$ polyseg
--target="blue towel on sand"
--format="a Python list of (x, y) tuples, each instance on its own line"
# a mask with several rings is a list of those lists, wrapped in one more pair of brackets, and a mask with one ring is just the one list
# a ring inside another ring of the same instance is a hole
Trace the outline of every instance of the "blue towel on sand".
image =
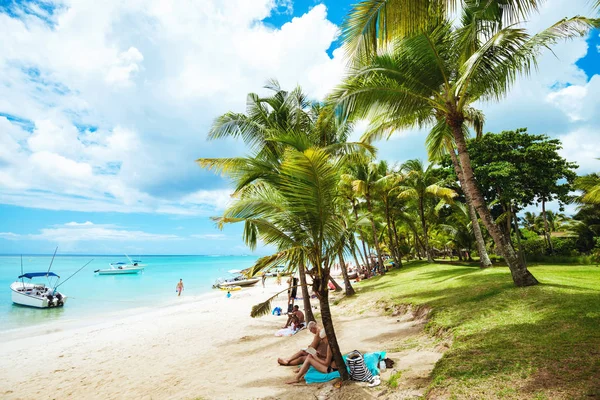
[[(311, 366), (305, 375), (305, 380), (307, 384), (314, 383), (321, 383), (329, 381), (341, 377), (338, 371), (333, 372), (329, 373), (321, 373)], [(367, 353), (363, 355), (364, 360), (367, 367), (374, 376), (379, 375), (379, 371), (378, 367), (379, 361), (384, 359), (386, 356), (386, 352), (374, 352), (372, 353)], [(344, 363), (346, 360), (346, 355), (343, 355)]]

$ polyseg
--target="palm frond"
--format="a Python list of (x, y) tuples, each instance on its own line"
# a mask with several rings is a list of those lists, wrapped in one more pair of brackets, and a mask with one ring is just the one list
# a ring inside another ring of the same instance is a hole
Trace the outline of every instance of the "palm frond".
[(476, 18), (510, 24), (526, 20), (532, 13), (537, 11), (542, 0), (491, 0), (483, 1), (455, 0), (363, 0), (354, 5), (348, 14), (341, 27), (341, 38), (344, 43), (347, 54), (352, 58), (367, 58), (376, 53), (394, 38), (408, 36), (425, 29), (436, 20), (451, 17), (460, 6)]
[(537, 59), (543, 48), (548, 48), (559, 41), (583, 36), (589, 32), (592, 28), (600, 26), (600, 20), (577, 16), (570, 18), (566, 18), (535, 35), (531, 36), (522, 28), (508, 27), (500, 30), (478, 49), (463, 65), (460, 70), (461, 75), (456, 85), (455, 94), (461, 98), (461, 106), (473, 99), (481, 98), (498, 100), (506, 94), (519, 74), (528, 75), (532, 68), (537, 68)]

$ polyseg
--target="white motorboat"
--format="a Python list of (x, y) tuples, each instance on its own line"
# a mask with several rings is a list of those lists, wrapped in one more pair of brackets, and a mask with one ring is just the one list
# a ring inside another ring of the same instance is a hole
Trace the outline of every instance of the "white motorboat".
[[(39, 308), (44, 308), (61, 307), (66, 303), (67, 297), (56, 290), (56, 284), (61, 277), (52, 272), (34, 272), (32, 273), (25, 273), (18, 277), (22, 281), (17, 281), (11, 284), (12, 300), (15, 304)], [(56, 276), (56, 281), (54, 287), (48, 287), (44, 284), (24, 282), (25, 277), (30, 280), (36, 277), (45, 277), (49, 279)]]
[(143, 271), (146, 266), (137, 260), (131, 260), (130, 264), (123, 262), (109, 263), (110, 268), (106, 269), (101, 269), (93, 271), (99, 275), (109, 275), (132, 274), (136, 274)]
[(238, 274), (234, 278), (226, 279), (218, 278), (212, 288), (224, 288), (238, 286), (242, 287), (245, 286), (251, 286), (255, 284), (261, 280), (261, 278), (248, 278), (241, 273), (241, 270), (230, 270), (229, 273), (234, 274)]

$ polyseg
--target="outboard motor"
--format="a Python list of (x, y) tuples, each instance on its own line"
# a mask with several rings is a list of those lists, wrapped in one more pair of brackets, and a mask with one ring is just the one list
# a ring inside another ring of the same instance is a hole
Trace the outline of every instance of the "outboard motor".
[(55, 304), (53, 302), (53, 298), (54, 298), (52, 294), (49, 293), (46, 297), (47, 297), (48, 301), (48, 306), (50, 307), (54, 307)]
[(64, 305), (63, 300), (62, 302), (63, 297), (60, 293), (56, 293), (57, 305), (58, 306), (62, 306)]

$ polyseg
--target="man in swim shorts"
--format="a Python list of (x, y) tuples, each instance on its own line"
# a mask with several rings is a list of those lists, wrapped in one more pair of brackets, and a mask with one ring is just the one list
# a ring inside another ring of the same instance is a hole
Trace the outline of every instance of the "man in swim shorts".
[(182, 281), (182, 279), (181, 278), (176, 287), (176, 291), (178, 292), (178, 296), (180, 296), (182, 291), (184, 290), (184, 285)]

